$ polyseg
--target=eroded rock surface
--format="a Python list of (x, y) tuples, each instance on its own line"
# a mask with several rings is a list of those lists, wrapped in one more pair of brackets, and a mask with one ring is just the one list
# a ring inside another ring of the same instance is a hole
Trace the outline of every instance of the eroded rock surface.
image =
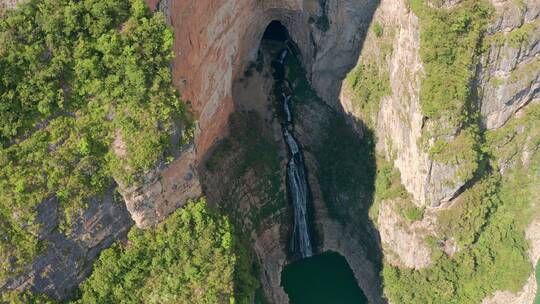
[(523, 1), (521, 5), (514, 1), (492, 0), (495, 10), (496, 18), (488, 30), (488, 34), (485, 40), (488, 48), (481, 61), (479, 76), (479, 84), (481, 88), (481, 110), (485, 125), (489, 129), (499, 128), (505, 124), (513, 114), (529, 103), (540, 99), (540, 4), (534, 0)]
[[(399, 199), (396, 201), (382, 201), (378, 219), (378, 227), (380, 234), (385, 257), (392, 265), (410, 268), (419, 269), (429, 266), (431, 262), (431, 250), (427, 245), (425, 239), (426, 235), (435, 235), (434, 226), (430, 218), (426, 217), (421, 221), (416, 221), (412, 223), (407, 223), (399, 213), (395, 209), (401, 208)], [(409, 202), (400, 202), (404, 204)]]
[(5, 281), (0, 283), (0, 292), (8, 290), (28, 290), (39, 293), (44, 293), (55, 299), (66, 299), (90, 273), (92, 269), (93, 262), (102, 250), (110, 246), (114, 241), (124, 238), (133, 224), (126, 207), (121, 200), (115, 198), (116, 190), (112, 189), (102, 198), (95, 198), (90, 201), (86, 210), (79, 216), (74, 219), (72, 228), (67, 234), (59, 230), (60, 217), (57, 202), (54, 198), (45, 201), (38, 207), (38, 219), (43, 225), (39, 238), (47, 242), (46, 250), (40, 255), (20, 274), (9, 278)]
[[(172, 66), (174, 83), (180, 90), (183, 99), (190, 103), (198, 123), (193, 152), (180, 155), (170, 167), (182, 167), (181, 172), (194, 177), (192, 182), (184, 183), (182, 193), (157, 181), (161, 168), (149, 173), (145, 184), (137, 189), (127, 189), (123, 194), (138, 226), (145, 227), (156, 223), (182, 204), (181, 200), (200, 192), (196, 176), (197, 167), (206, 156), (210, 148), (227, 134), (229, 116), (235, 109), (232, 92), (234, 83), (241, 77), (249, 63), (255, 60), (262, 36), (268, 24), (273, 20), (279, 20), (288, 30), (291, 37), (299, 48), (301, 59), (318, 93), (330, 103), (336, 104), (341, 80), (354, 64), (377, 1), (370, 0), (356, 1), (281, 0), (267, 1), (247, 0), (189, 1), (146, 1), (151, 9), (158, 9), (163, 12), (174, 29), (175, 39), (173, 49), (175, 56)], [(178, 178), (181, 173), (175, 173)]]
[(191, 199), (197, 199), (202, 193), (197, 171), (195, 167), (195, 156), (194, 145), (186, 146), (182, 151), (179, 158), (171, 164), (167, 166), (159, 167), (147, 173), (145, 177), (145, 181), (139, 186), (122, 189), (122, 194), (126, 203), (127, 208), (138, 227), (145, 228), (152, 226), (163, 220), (170, 214), (187, 203)]

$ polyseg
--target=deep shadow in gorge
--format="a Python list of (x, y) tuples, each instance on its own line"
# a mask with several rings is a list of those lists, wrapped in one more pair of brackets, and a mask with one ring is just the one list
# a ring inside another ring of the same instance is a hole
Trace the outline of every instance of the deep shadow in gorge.
[[(376, 172), (375, 145), (373, 131), (365, 128), (363, 123), (355, 118), (346, 116), (343, 112), (330, 107), (313, 91), (300, 62), (293, 54), (286, 57), (286, 81), (292, 90), (293, 101), (292, 106), (294, 119), (305, 127), (317, 123), (319, 132), (299, 134), (299, 143), (313, 158), (315, 164), (307, 168), (308, 175), (316, 174), (315, 182), (321, 193), (329, 217), (343, 225), (359, 242), (368, 259), (373, 265), (376, 273), (382, 271), (382, 256), (378, 233), (368, 215), (369, 209), (373, 202), (373, 197)], [(284, 43), (282, 47), (287, 48), (292, 44), (287, 29), (280, 23), (274, 20), (267, 26), (261, 48), (274, 44), (273, 47), (280, 48), (278, 42)], [(314, 227), (311, 234), (317, 243), (318, 254), (324, 251), (324, 228)], [(317, 222), (317, 208), (310, 194), (309, 211), (311, 225)], [(317, 112), (325, 114), (318, 120), (302, 120), (304, 114), (309, 117), (314, 108)], [(281, 90), (275, 89), (274, 107), (281, 110), (280, 97)], [(281, 78), (281, 65), (274, 64), (274, 77)], [(284, 121), (285, 112), (277, 110), (277, 115)], [(307, 140), (309, 144), (303, 145), (303, 139)]]
[[(348, 234), (342, 241), (347, 241), (347, 237), (354, 238), (351, 242), (357, 243), (373, 266), (377, 279), (370, 283), (378, 286), (373, 286), (382, 300), (382, 294), (378, 274), (382, 269), (382, 257), (378, 233), (368, 215), (369, 209), (373, 203), (373, 197), (376, 171), (374, 135), (372, 131), (364, 128), (361, 122), (346, 116), (328, 105), (315, 94), (306, 78), (300, 63), (293, 56), (287, 59), (287, 75), (293, 87), (294, 94), (292, 106), (296, 116), (298, 128), (298, 138), (303, 147), (308, 159), (312, 159), (311, 166), (308, 165), (308, 174), (313, 174), (311, 183), (321, 193), (314, 193), (314, 220), (317, 232), (319, 253), (336, 248), (325, 244), (334, 242), (325, 238), (338, 236), (326, 231), (325, 225), (337, 223), (344, 228), (339, 232)], [(352, 257), (342, 252), (349, 262)], [(362, 138), (355, 130), (362, 130)], [(324, 206), (318, 205), (316, 201), (323, 202)], [(325, 220), (325, 212), (329, 219)]]
[[(202, 169), (203, 186), (210, 203), (230, 215), (237, 228), (247, 240), (251, 239), (254, 250), (254, 264), (259, 264), (259, 272), (264, 290), (271, 302), (281, 303), (279, 279), (283, 265), (296, 259), (288, 254), (288, 243), (292, 221), (292, 216), (285, 180), (286, 148), (281, 137), (280, 114), (275, 99), (272, 95), (272, 70), (268, 68), (275, 52), (282, 48), (284, 41), (298, 56), (287, 56), (287, 75), (294, 90), (292, 109), (296, 119), (295, 128), (304, 151), (313, 200), (310, 216), (314, 232), (317, 252), (336, 251), (343, 255), (355, 271), (356, 278), (370, 300), (375, 303), (384, 303), (379, 273), (382, 268), (382, 258), (378, 234), (367, 214), (373, 201), (374, 183), (376, 170), (373, 131), (364, 129), (362, 122), (345, 115), (339, 102), (323, 100), (317, 96), (311, 85), (314, 78), (331, 76), (339, 83), (356, 62), (365, 34), (365, 29), (359, 34), (358, 49), (345, 70), (342, 61), (338, 70), (322, 76), (313, 68), (311, 73), (305, 71), (300, 61), (310, 62), (310, 58), (303, 58), (300, 50), (307, 46), (294, 43), (294, 36), (298, 29), (290, 31), (283, 25), (291, 22), (281, 22), (276, 19), (270, 22), (264, 33), (257, 57), (233, 84), (233, 97), (236, 113), (231, 116), (229, 137), (217, 144)], [(366, 263), (370, 263), (369, 270), (362, 269)], [(363, 130), (363, 138), (354, 130)]]

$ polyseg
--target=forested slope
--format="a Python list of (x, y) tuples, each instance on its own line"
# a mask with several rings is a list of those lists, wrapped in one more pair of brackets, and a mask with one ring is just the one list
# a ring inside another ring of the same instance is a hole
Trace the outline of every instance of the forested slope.
[(90, 197), (98, 197), (116, 181), (126, 185), (137, 183), (143, 171), (147, 170), (163, 159), (171, 147), (172, 133), (184, 133), (184, 140), (189, 140), (185, 106), (171, 84), (170, 64), (173, 35), (160, 14), (151, 14), (142, 0), (98, 1), (32, 0), (19, 5), (17, 9), (4, 11), (0, 23), (0, 195), (0, 262), (0, 279), (17, 272), (48, 245), (40, 241), (40, 224), (36, 219), (36, 207), (46, 200), (52, 200), (64, 211), (61, 228), (66, 234), (70, 233), (71, 218), (83, 211)]

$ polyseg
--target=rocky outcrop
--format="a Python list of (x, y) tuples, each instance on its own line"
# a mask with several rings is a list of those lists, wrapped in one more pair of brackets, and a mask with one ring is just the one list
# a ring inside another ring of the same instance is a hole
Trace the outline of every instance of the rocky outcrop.
[(1, 0), (0, 3), (0, 13), (2, 9), (10, 9), (15, 8), (18, 3), (22, 1), (23, 0)]
[[(381, 37), (371, 32), (367, 35), (359, 61), (363, 64), (374, 64), (389, 74), (391, 93), (382, 99), (374, 118), (376, 131), (378, 135), (377, 151), (393, 161), (401, 174), (402, 183), (413, 197), (416, 204), (435, 207), (454, 198), (467, 181), (460, 177), (461, 166), (457, 164), (441, 163), (430, 158), (424, 145), (433, 145), (433, 140), (424, 138), (424, 131), (442, 122), (426, 121), (421, 112), (419, 100), (419, 92), (423, 75), (422, 63), (419, 55), (420, 41), (420, 32), (418, 18), (410, 11), (406, 1), (386, 1), (382, 0), (374, 18), (374, 22), (382, 25), (384, 33)], [(477, 85), (479, 89), (481, 113), (485, 126), (489, 129), (501, 127), (513, 114), (526, 105), (539, 99), (540, 89), (540, 27), (539, 16), (540, 6), (535, 0), (519, 2), (513, 1), (493, 1), (496, 17), (489, 27), (485, 43), (488, 49), (482, 56), (477, 75)], [(364, 117), (361, 109), (355, 106), (350, 88), (345, 85), (340, 92), (343, 108), (354, 117)], [(446, 1), (445, 6), (455, 5), (454, 1)], [(389, 56), (385, 52), (389, 47), (393, 50)]]
[(178, 159), (168, 166), (163, 165), (145, 174), (145, 179), (140, 186), (136, 186), (122, 189), (122, 194), (126, 203), (127, 209), (138, 227), (145, 228), (152, 226), (163, 220), (170, 214), (187, 203), (188, 200), (197, 198), (202, 194), (200, 183), (195, 165), (195, 153), (193, 145), (189, 145), (182, 150)]
[[(354, 64), (360, 48), (360, 43), (377, 1), (359, 1), (277, 0), (271, 1), (241, 0), (197, 1), (150, 1), (146, 1), (151, 9), (158, 9), (163, 12), (174, 29), (175, 41), (173, 48), (175, 56), (172, 66), (174, 82), (179, 89), (184, 100), (190, 103), (197, 122), (197, 129), (193, 153), (181, 154), (170, 167), (178, 169), (190, 177), (178, 190), (174, 190), (173, 181), (158, 182), (159, 176), (168, 175), (159, 169), (149, 173), (143, 186), (136, 189), (127, 189), (123, 194), (138, 226), (143, 227), (154, 224), (182, 204), (181, 200), (199, 192), (196, 168), (203, 160), (212, 146), (226, 135), (229, 116), (235, 108), (232, 96), (233, 85), (241, 76), (248, 64), (255, 59), (265, 29), (272, 20), (278, 20), (288, 28), (291, 37), (298, 46), (301, 58), (309, 74), (313, 76), (313, 84), (320, 94), (336, 104), (341, 79)], [(176, 177), (183, 179), (181, 173), (175, 172)]]
[(112, 187), (103, 198), (95, 198), (90, 201), (86, 210), (73, 220), (73, 226), (67, 234), (59, 230), (60, 216), (57, 201), (53, 198), (46, 200), (38, 206), (38, 221), (43, 224), (39, 238), (47, 243), (46, 251), (42, 253), (19, 274), (9, 278), (4, 282), (0, 282), (0, 292), (8, 290), (28, 290), (38, 293), (44, 293), (55, 299), (64, 299), (70, 296), (77, 286), (91, 273), (93, 262), (102, 250), (110, 246), (114, 241), (124, 238), (133, 223), (123, 202), (115, 198), (116, 190)]
[[(391, 94), (381, 99), (375, 127), (378, 136), (377, 151), (389, 159), (393, 159), (396, 167), (400, 170), (402, 183), (413, 197), (415, 202), (420, 205), (437, 205), (442, 201), (450, 200), (459, 188), (459, 184), (450, 185), (447, 180), (453, 176), (457, 168), (432, 161), (427, 152), (419, 146), (424, 126), (424, 118), (420, 110), (419, 91), (423, 74), (423, 68), (419, 53), (420, 43), (420, 33), (418, 19), (409, 9), (406, 1), (381, 1), (373, 21), (384, 25), (385, 36), (379, 37), (372, 32), (368, 34), (359, 63), (366, 62), (378, 65), (380, 69), (388, 70)], [(340, 96), (345, 111), (356, 117), (362, 117), (361, 109), (355, 106), (350, 90), (345, 85)], [(393, 48), (392, 53), (385, 58), (383, 51), (384, 46)]]
[(492, 0), (495, 10), (496, 18), (488, 30), (488, 34), (485, 39), (487, 50), (483, 56), (481, 62), (478, 80), (481, 94), (481, 110), (487, 130), (501, 127), (509, 120), (514, 113), (529, 103), (540, 99), (540, 4), (534, 0), (522, 1), (520, 5), (517, 1)]
[(431, 217), (426, 217), (421, 221), (416, 221), (412, 223), (407, 223), (397, 211), (395, 210), (410, 202), (398, 200), (382, 201), (378, 219), (378, 228), (380, 235), (386, 260), (392, 265), (416, 269), (420, 269), (429, 266), (431, 262), (431, 250), (427, 245), (425, 239), (426, 235), (435, 235), (434, 225)]

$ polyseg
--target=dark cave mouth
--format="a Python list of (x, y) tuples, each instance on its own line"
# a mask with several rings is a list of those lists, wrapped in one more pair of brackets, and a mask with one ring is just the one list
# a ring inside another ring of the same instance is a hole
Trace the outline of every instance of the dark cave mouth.
[(279, 21), (278, 20), (274, 20), (270, 22), (270, 23), (267, 27), (263, 35), (263, 40), (271, 40), (284, 43), (288, 40), (290, 36), (288, 31), (286, 27)]

